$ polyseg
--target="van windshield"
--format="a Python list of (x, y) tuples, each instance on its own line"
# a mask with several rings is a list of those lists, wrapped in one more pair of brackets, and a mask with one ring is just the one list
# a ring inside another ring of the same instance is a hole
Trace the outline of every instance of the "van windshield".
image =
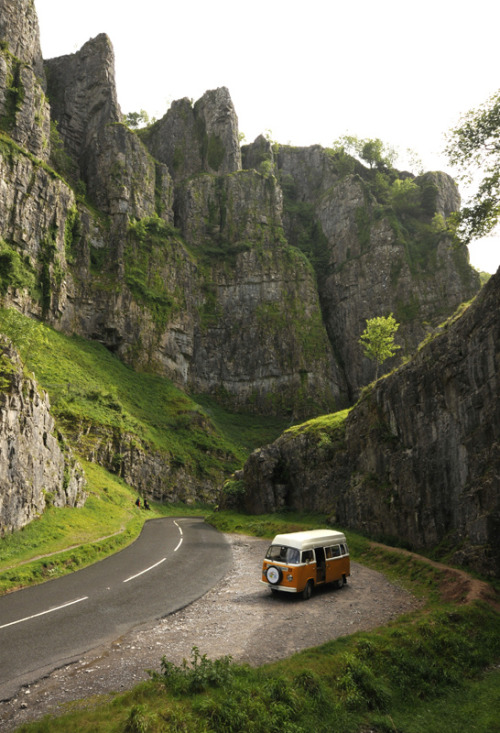
[(266, 559), (283, 562), (289, 564), (298, 564), (300, 559), (300, 554), (298, 549), (285, 546), (275, 545), (271, 545), (266, 555)]

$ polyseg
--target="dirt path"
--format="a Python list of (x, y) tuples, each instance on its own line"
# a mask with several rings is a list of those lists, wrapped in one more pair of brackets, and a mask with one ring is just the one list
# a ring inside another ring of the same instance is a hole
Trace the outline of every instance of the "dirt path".
[(15, 698), (0, 704), (0, 729), (5, 732), (13, 730), (24, 722), (40, 718), (47, 713), (57, 715), (64, 704), (96, 695), (123, 691), (148, 678), (147, 669), (158, 669), (163, 656), (178, 665), (185, 658), (190, 659), (193, 645), (210, 658), (231, 655), (234, 660), (256, 666), (284, 658), (302, 649), (320, 644), (340, 636), (386, 624), (389, 620), (419, 607), (419, 602), (407, 592), (392, 584), (379, 573), (353, 562), (348, 584), (339, 590), (328, 587), (317, 591), (307, 603), (291, 594), (273, 594), (260, 583), (260, 569), (269, 541), (238, 535), (226, 535), (233, 552), (233, 569), (214, 589), (192, 605), (147, 627), (138, 628), (107, 647), (96, 649), (83, 656), (76, 664), (61, 668), (39, 682), (21, 690)]
[[(397, 552), (404, 555), (417, 558), (442, 571), (443, 571), (445, 578), (440, 587), (441, 596), (444, 602), (455, 602), (468, 604), (476, 600), (482, 600), (488, 603), (499, 612), (500, 610), (500, 604), (492, 588), (488, 583), (472, 577), (466, 572), (457, 568), (453, 568), (403, 549), (390, 547), (391, 552)], [(379, 543), (371, 542), (371, 545), (375, 547), (387, 547)]]

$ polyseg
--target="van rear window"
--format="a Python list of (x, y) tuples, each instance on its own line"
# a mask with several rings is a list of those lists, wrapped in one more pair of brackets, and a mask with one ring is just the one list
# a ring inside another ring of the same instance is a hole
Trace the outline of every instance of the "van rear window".
[(289, 564), (298, 564), (299, 562), (300, 554), (298, 549), (285, 546), (271, 545), (266, 555), (266, 559), (282, 562)]

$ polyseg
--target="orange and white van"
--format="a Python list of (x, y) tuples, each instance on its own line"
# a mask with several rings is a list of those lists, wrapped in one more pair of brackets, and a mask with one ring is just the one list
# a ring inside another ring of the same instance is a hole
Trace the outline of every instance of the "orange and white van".
[(335, 530), (317, 529), (276, 535), (266, 554), (263, 564), (261, 581), (273, 591), (282, 591), (301, 594), (306, 600), (310, 597), (315, 586), (334, 582), (338, 588), (342, 587), (350, 574), (350, 557), (345, 535)]

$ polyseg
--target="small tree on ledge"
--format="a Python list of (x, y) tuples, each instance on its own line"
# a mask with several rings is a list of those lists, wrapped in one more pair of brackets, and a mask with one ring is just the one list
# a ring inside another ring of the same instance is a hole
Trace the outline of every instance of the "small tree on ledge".
[(392, 313), (388, 317), (381, 316), (366, 320), (366, 327), (359, 340), (360, 345), (363, 347), (365, 356), (376, 362), (376, 379), (378, 379), (380, 365), (395, 354), (396, 351), (402, 347), (394, 343), (394, 335), (400, 326), (395, 320)]

